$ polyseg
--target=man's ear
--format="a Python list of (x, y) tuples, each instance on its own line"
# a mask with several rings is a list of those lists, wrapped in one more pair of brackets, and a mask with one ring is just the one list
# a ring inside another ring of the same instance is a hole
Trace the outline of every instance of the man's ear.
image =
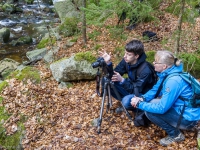
[(135, 54), (136, 59), (140, 58), (139, 57), (138, 53), (136, 56)]

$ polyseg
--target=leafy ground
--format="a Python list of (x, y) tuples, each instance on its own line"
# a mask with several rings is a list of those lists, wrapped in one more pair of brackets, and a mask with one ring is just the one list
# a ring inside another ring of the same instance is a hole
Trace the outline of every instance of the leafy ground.
[[(25, 123), (26, 132), (22, 144), (25, 150), (35, 149), (39, 150), (46, 149), (72, 149), (79, 150), (83, 149), (102, 150), (119, 150), (124, 149), (128, 150), (143, 149), (147, 149), (151, 150), (158, 149), (160, 150), (165, 149), (183, 149), (187, 150), (190, 149), (197, 150), (196, 132), (185, 132), (186, 140), (180, 143), (176, 143), (171, 145), (166, 148), (159, 145), (159, 140), (167, 135), (166, 133), (158, 127), (152, 124), (147, 128), (136, 128), (129, 120), (124, 113), (120, 114), (115, 114), (115, 109), (121, 104), (113, 99), (113, 106), (110, 112), (104, 112), (103, 121), (101, 127), (101, 133), (98, 135), (96, 127), (91, 123), (94, 119), (99, 117), (101, 103), (102, 99), (96, 95), (95, 87), (96, 85), (95, 81), (84, 81), (74, 82), (72, 87), (65, 89), (59, 89), (58, 84), (52, 76), (52, 75), (46, 64), (41, 61), (36, 64), (35, 67), (40, 70), (42, 80), (40, 84), (33, 84), (30, 80), (26, 85), (21, 81), (13, 79), (9, 80), (9, 86), (1, 94), (4, 98), (3, 103), (9, 113), (13, 114), (5, 124), (7, 130), (7, 134), (12, 134), (17, 130), (13, 130), (13, 127), (20, 116), (22, 114), (26, 115), (28, 119)], [(94, 39), (89, 39), (87, 45), (85, 46), (80, 36), (72, 47), (66, 48), (65, 46), (68, 39), (64, 39), (58, 43), (60, 50), (56, 57), (61, 58), (71, 55), (78, 52), (94, 49), (94, 53), (97, 57), (96, 45), (101, 45), (98, 50), (106, 50), (113, 53), (112, 61), (116, 62), (119, 61), (120, 53), (114, 49), (117, 47), (122, 47), (129, 41), (134, 38), (141, 39), (142, 33), (146, 30), (155, 31), (160, 39), (159, 41), (144, 43), (146, 50), (155, 50), (162, 49), (166, 47), (173, 49), (174, 40), (172, 36), (177, 24), (177, 18), (173, 17), (168, 14), (160, 15), (160, 22), (155, 24), (151, 23), (140, 24), (132, 31), (125, 31), (122, 33), (127, 35), (127, 40), (120, 40), (117, 34), (115, 38), (111, 38), (106, 25), (116, 25), (117, 19), (111, 19), (107, 21), (103, 27), (98, 27), (92, 26), (88, 27), (87, 32), (100, 31), (101, 34)], [(193, 30), (193, 42), (199, 42), (200, 21), (199, 20)], [(186, 50), (189, 52), (195, 50), (195, 48), (191, 43), (190, 47), (182, 42), (182, 50)], [(166, 43), (160, 42), (165, 38), (170, 40)], [(184, 23), (183, 28), (187, 29), (188, 25)], [(186, 37), (183, 41), (187, 41)]]

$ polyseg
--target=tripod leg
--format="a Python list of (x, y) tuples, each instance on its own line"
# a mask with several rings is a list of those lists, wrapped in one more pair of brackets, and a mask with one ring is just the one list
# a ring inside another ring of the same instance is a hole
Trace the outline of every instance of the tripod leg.
[(133, 120), (130, 114), (126, 109), (122, 103), (122, 99), (118, 92), (117, 91), (113, 84), (111, 84), (111, 87), (116, 95), (122, 106), (128, 118), (132, 121), (133, 121)]
[(107, 89), (108, 93), (108, 97), (107, 106), (107, 111), (111, 109), (110, 108), (112, 107), (112, 99), (110, 90), (110, 86), (109, 83)]
[(104, 89), (104, 91), (102, 99), (101, 109), (100, 112), (100, 116), (98, 120), (97, 131), (98, 135), (101, 131), (100, 132), (101, 128), (100, 130), (101, 127), (102, 119), (104, 106), (105, 98), (107, 94), (107, 90), (106, 87), (107, 89), (107, 84), (105, 84)]

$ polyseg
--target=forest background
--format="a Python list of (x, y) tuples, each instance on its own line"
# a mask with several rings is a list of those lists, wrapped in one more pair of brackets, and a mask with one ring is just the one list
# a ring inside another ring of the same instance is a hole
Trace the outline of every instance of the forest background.
[[(182, 149), (198, 149), (197, 137), (197, 133), (193, 131), (188, 132), (184, 131), (187, 140), (180, 143), (174, 143), (166, 148), (159, 145), (159, 140), (167, 134), (153, 123), (147, 128), (136, 128), (124, 113), (120, 114), (115, 113), (115, 109), (121, 104), (113, 99), (113, 106), (110, 112), (104, 112), (103, 121), (101, 127), (101, 132), (99, 135), (93, 121), (99, 117), (102, 98), (98, 97), (95, 90), (96, 86), (95, 80), (91, 81), (81, 81), (71, 82), (69, 88), (62, 89), (58, 88), (58, 82), (53, 78), (48, 64), (42, 61), (38, 61), (33, 67), (40, 71), (40, 81), (37, 83), (29, 79), (18, 80), (14, 78), (8, 80), (8, 85), (1, 89), (1, 99), (2, 103), (1, 111), (3, 115), (1, 117), (1, 135), (0, 144), (3, 149), (107, 149)], [(199, 78), (198, 71), (200, 68), (199, 62), (200, 44), (200, 1), (196, 0), (192, 1), (188, 0), (171, 0), (165, 1), (159, 0), (155, 2), (154, 0), (133, 1), (115, 0), (117, 1), (104, 0), (100, 1), (96, 0), (85, 1), (80, 9), (81, 14), (81, 18), (67, 18), (60, 27), (62, 37), (62, 41), (56, 41), (56, 45), (60, 47), (59, 51), (55, 56), (58, 60), (80, 52), (91, 52), (97, 59), (98, 55), (98, 51), (106, 51), (112, 53), (112, 60), (115, 66), (120, 61), (124, 53), (124, 47), (127, 42), (133, 39), (138, 39), (144, 42), (145, 47), (145, 51), (154, 51), (162, 49), (170, 50), (182, 58), (186, 67), (185, 70), (190, 72), (194, 75)], [(141, 35), (145, 31), (151, 31), (157, 34), (157, 39), (150, 39)], [(131, 18), (136, 18), (136, 26), (131, 30), (126, 30)], [(126, 11), (126, 19), (118, 24), (119, 19), (122, 13)], [(72, 46), (68, 48), (64, 46), (69, 40), (76, 43)], [(64, 31), (73, 33), (67, 36)], [(52, 43), (45, 45), (50, 48)]]

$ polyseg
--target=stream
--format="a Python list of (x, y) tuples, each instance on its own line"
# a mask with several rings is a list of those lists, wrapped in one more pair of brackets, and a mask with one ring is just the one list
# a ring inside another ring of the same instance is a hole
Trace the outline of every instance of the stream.
[[(20, 13), (7, 14), (3, 12), (0, 12), (0, 29), (5, 27), (10, 29), (11, 34), (10, 35), (10, 39), (8, 43), (0, 43), (0, 60), (4, 59), (5, 58), (10, 58), (20, 63), (27, 60), (26, 56), (26, 52), (30, 51), (36, 48), (36, 44), (41, 40), (45, 33), (48, 33), (47, 26), (52, 26), (56, 23), (59, 23), (60, 21), (59, 17), (57, 15), (53, 10), (54, 6), (52, 5), (48, 5), (41, 2), (42, 1), (35, 0), (33, 4), (29, 5), (21, 3), (16, 4), (24, 11)], [(33, 40), (32, 44), (27, 44), (16, 46), (12, 46), (10, 42), (24, 36), (31, 36)]]

